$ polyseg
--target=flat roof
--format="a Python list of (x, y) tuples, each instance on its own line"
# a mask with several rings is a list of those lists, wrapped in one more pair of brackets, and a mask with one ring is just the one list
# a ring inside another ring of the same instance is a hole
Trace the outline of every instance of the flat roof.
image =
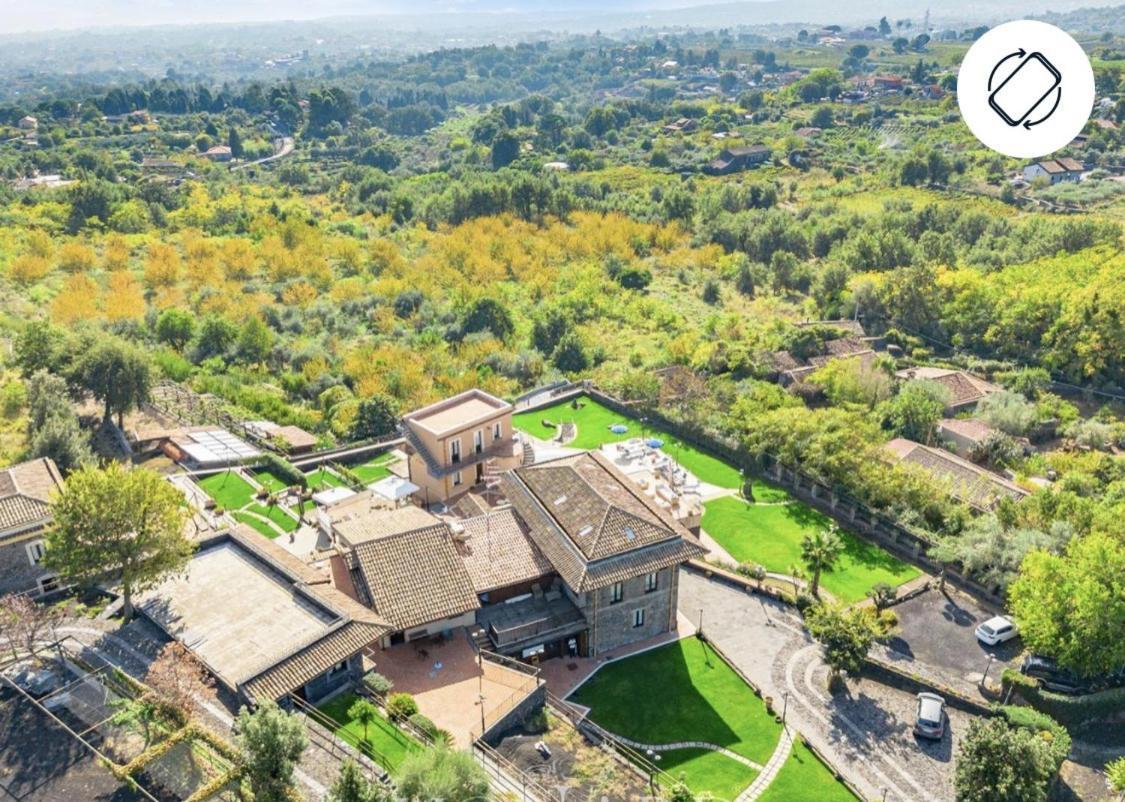
[(233, 541), (227, 540), (198, 552), (189, 563), (184, 574), (172, 578), (140, 597), (137, 604), (147, 615), (190, 650), (232, 688), (294, 652), (325, 632), (340, 617), (295, 588), (292, 581), (281, 575)]
[(206, 430), (190, 431), (172, 438), (178, 446), (199, 465), (209, 465), (224, 464), (242, 461), (260, 456), (262, 452), (224, 429), (208, 429)]
[(506, 402), (479, 389), (473, 389), (453, 397), (420, 409), (406, 416), (406, 420), (436, 435), (440, 435), (461, 430), (477, 422), (493, 417), (498, 413), (512, 409), (511, 405)]

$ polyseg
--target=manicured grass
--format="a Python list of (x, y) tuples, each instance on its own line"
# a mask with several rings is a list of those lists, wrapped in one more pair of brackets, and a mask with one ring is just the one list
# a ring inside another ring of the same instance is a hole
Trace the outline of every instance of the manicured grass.
[[(808, 534), (829, 527), (830, 519), (800, 502), (775, 506), (748, 504), (737, 498), (723, 497), (705, 503), (702, 528), (737, 561), (761, 564), (769, 570), (785, 573), (792, 564), (801, 565), (801, 541)], [(918, 576), (920, 570), (899, 560), (876, 545), (862, 540), (844, 531), (839, 531), (845, 547), (835, 569), (822, 575), (820, 584), (839, 601), (849, 603), (861, 600), (873, 585), (882, 582), (897, 586)]]
[[(591, 708), (591, 720), (612, 732), (643, 743), (665, 744), (699, 739), (723, 747), (765, 765), (778, 742), (780, 727), (765, 710), (764, 703), (717, 654), (697, 638), (689, 638), (645, 653), (608, 664), (577, 690), (570, 700)], [(683, 750), (662, 755), (660, 767), (675, 777), (682, 772), (689, 787), (698, 792), (710, 792), (731, 800), (753, 780), (755, 771), (717, 753)]]
[(363, 724), (348, 717), (348, 710), (358, 698), (355, 694), (348, 693), (335, 697), (318, 708), (341, 726), (335, 731), (338, 736), (355, 747), (364, 742), (373, 750), (375, 758), (389, 770), (396, 770), (407, 755), (422, 748), (420, 744), (390, 722), (380, 716), (368, 725), (365, 740)]
[(325, 468), (321, 467), (312, 472), (306, 474), (308, 487), (315, 492), (328, 488), (343, 487), (347, 485), (339, 476)]
[(811, 751), (796, 740), (788, 759), (760, 798), (758, 802), (794, 802), (798, 800), (816, 800), (816, 802), (857, 802), (857, 797), (841, 782), (837, 781), (831, 772)]
[(287, 513), (278, 506), (268, 507), (256, 502), (246, 506), (246, 510), (257, 514), (268, 519), (278, 526), (282, 531), (287, 533), (295, 531), (299, 525), (298, 521), (292, 516)]
[(236, 520), (249, 526), (264, 536), (272, 540), (278, 538), (280, 533), (275, 529), (256, 517), (243, 512), (236, 512), (232, 514)]
[(352, 472), (362, 481), (366, 484), (370, 484), (386, 477), (391, 473), (388, 466), (394, 461), (394, 456), (390, 454), (383, 454), (351, 468)]
[(254, 472), (254, 477), (260, 484), (272, 493), (276, 493), (286, 490), (289, 486), (285, 481), (270, 471), (265, 469)]
[[(582, 406), (578, 409), (572, 408), (573, 399), (529, 412), (513, 415), (513, 425), (518, 429), (541, 439), (549, 440), (555, 436), (557, 429), (542, 425), (543, 419), (558, 424), (572, 422), (577, 425), (577, 438), (567, 445), (579, 449), (594, 449), (605, 443), (622, 441), (643, 435), (640, 422), (619, 414), (584, 396), (577, 399)], [(629, 430), (622, 434), (614, 434), (608, 428), (615, 424), (624, 424)], [(645, 434), (655, 434), (655, 430), (646, 427)]]
[(255, 495), (255, 488), (240, 476), (232, 471), (225, 471), (197, 480), (200, 487), (222, 508), (228, 510), (235, 510), (244, 506), (253, 500)]

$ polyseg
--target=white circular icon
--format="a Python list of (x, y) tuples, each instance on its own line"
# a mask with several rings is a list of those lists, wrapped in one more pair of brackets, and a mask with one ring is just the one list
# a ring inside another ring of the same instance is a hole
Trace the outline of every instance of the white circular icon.
[(1088, 57), (1081, 47), (1069, 34), (1050, 24), (1027, 19), (1003, 24), (989, 31), (973, 44), (965, 56), (958, 75), (957, 96), (962, 115), (973, 134), (986, 146), (1011, 157), (1034, 158), (1047, 155), (1067, 145), (1083, 128), (1091, 115), (1095, 96), (1094, 76)]

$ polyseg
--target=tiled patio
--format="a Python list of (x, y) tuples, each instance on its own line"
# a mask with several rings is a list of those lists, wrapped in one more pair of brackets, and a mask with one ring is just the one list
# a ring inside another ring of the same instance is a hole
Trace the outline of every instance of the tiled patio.
[(374, 654), (377, 671), (392, 680), (395, 692), (406, 692), (414, 696), (421, 713), (452, 734), (458, 747), (467, 747), (481, 730), (481, 695), (484, 700), (484, 717), (488, 726), (535, 687), (535, 680), (528, 675), (485, 661), (483, 675), (474, 650), (464, 629), (454, 631), (452, 638), (442, 643), (431, 639), (398, 645)]
[(684, 638), (690, 637), (696, 634), (696, 625), (682, 614), (677, 612), (677, 630), (627, 646), (597, 658), (554, 658), (540, 664), (540, 678), (547, 683), (549, 691), (557, 697), (563, 699), (589, 677), (600, 665)]

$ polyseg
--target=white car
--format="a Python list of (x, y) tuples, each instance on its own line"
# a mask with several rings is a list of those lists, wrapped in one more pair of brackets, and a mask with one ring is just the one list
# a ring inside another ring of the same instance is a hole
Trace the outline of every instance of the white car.
[(1018, 636), (1018, 628), (1011, 618), (1004, 616), (995, 616), (978, 626), (975, 631), (976, 638), (985, 645), (993, 646), (1010, 640)]

